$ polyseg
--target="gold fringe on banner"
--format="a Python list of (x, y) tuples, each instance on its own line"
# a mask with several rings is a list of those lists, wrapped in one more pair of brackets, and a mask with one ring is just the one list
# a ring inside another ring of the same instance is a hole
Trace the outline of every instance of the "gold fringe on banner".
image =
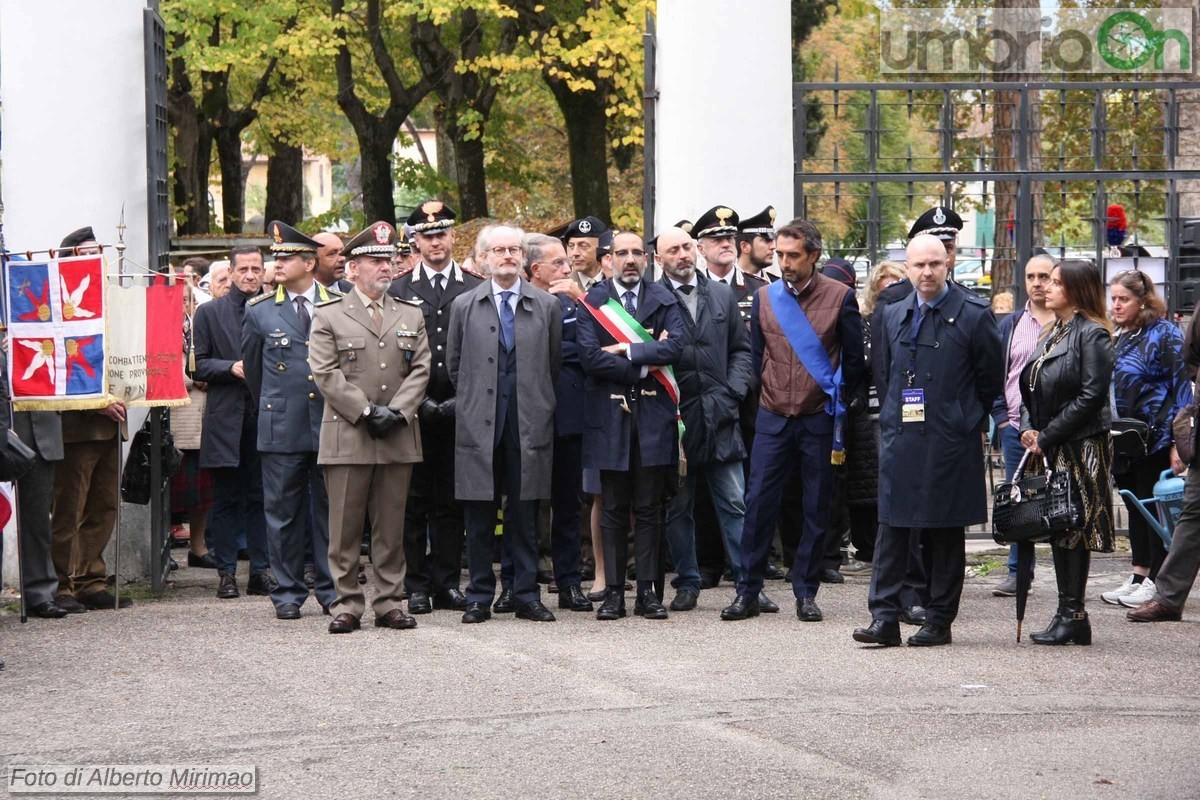
[(69, 399), (14, 400), (12, 406), (15, 411), (55, 411), (92, 410), (105, 409), (117, 398), (107, 397), (103, 398)]
[(126, 403), (126, 407), (144, 407), (148, 408), (161, 407), (176, 407), (188, 405), (192, 402), (190, 398), (183, 398), (171, 400), (141, 400), (131, 401)]

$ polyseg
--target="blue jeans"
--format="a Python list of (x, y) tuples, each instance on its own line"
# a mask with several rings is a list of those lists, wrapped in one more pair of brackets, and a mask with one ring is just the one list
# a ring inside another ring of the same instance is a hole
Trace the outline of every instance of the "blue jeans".
[(721, 463), (707, 464), (702, 467), (689, 469), (686, 484), (670, 501), (666, 515), (666, 540), (678, 576), (671, 582), (674, 589), (689, 588), (700, 590), (700, 579), (696, 551), (694, 512), (694, 498), (698, 479), (702, 475), (708, 486), (736, 583), (740, 571), (741, 549), (745, 511), (744, 492), (745, 482), (743, 465), (740, 460)]
[[(1024, 454), (1026, 449), (1020, 444), (1020, 432), (1018, 427), (1009, 424), (997, 429), (1001, 445), (1001, 449), (1005, 464), (1005, 480), (1010, 482)], [(1015, 576), (1017, 568), (1017, 545), (1010, 545), (1010, 552), (1008, 562), (1008, 568), (1010, 576)]]

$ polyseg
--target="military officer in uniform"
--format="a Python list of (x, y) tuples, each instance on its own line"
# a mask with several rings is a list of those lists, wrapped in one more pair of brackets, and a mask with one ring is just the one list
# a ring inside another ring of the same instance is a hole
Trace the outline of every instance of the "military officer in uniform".
[(434, 609), (465, 610), (468, 602), (460, 587), (462, 557), (464, 549), (464, 518), (462, 505), (454, 497), (455, 390), (449, 376), (446, 351), (452, 300), (483, 282), (482, 275), (462, 267), (452, 258), (455, 212), (439, 200), (430, 200), (418, 207), (406, 221), (421, 259), (414, 269), (390, 284), (389, 295), (416, 304), (422, 313), (432, 359), (428, 389), (419, 409), (422, 440), (426, 443), (424, 462), (415, 466), (404, 526), (405, 548), (410, 568), (406, 578), (410, 613), (429, 613)]
[(758, 214), (739, 221), (736, 242), (738, 257), (738, 266), (744, 274), (758, 277), (768, 281), (778, 280), (779, 276), (770, 274), (766, 271), (774, 265), (775, 257), (774, 239), (776, 212), (773, 206), (769, 205)]
[(770, 282), (764, 279), (744, 272), (739, 268), (735, 241), (738, 232), (739, 218), (736, 212), (726, 206), (717, 206), (704, 213), (693, 226), (692, 235), (697, 241), (700, 252), (705, 259), (707, 275), (713, 281), (730, 286), (737, 301), (742, 321), (749, 327), (751, 305), (756, 291)]
[(571, 222), (562, 237), (571, 267), (571, 276), (581, 290), (581, 294), (586, 293), (592, 286), (606, 278), (601, 269), (601, 260), (604, 254), (602, 247), (602, 238), (610, 247), (612, 238), (607, 226), (599, 219), (593, 216), (588, 216)]
[(422, 313), (416, 306), (388, 296), (395, 237), (394, 227), (379, 221), (350, 240), (344, 251), (353, 266), (354, 288), (343, 298), (334, 298), (318, 306), (309, 338), (310, 363), (316, 384), (325, 399), (318, 462), (323, 465), (329, 498), (329, 565), (337, 595), (331, 610), (330, 633), (348, 633), (358, 628), (366, 599), (357, 579), (363, 527), (368, 505), (371, 510), (371, 545), (377, 593), (373, 600), (376, 627), (407, 629), (417, 625), (402, 607), (406, 561), (402, 532), (412, 465), (422, 459), (422, 438), (416, 417), (429, 380), (431, 357)]
[(247, 303), (241, 342), (247, 387), (258, 410), (257, 447), (261, 455), (268, 557), (278, 584), (270, 593), (279, 620), (300, 619), (300, 609), (309, 594), (304, 578), (306, 539), (311, 536), (312, 563), (316, 572), (315, 593), (320, 606), (326, 610), (336, 599), (328, 564), (328, 500), (324, 479), (317, 457), (324, 403), (308, 365), (310, 324), (317, 305), (339, 295), (316, 282), (317, 254), (322, 244), (279, 221), (269, 223), (278, 286), (275, 292), (258, 296)]

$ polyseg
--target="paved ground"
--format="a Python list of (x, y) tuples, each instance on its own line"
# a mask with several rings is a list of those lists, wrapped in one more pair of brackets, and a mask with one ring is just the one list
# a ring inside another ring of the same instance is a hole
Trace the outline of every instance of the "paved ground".
[[(466, 627), (449, 611), (423, 617), (415, 632), (366, 629), (349, 636), (329, 637), (311, 602), (299, 622), (277, 622), (265, 598), (215, 599), (213, 574), (183, 569), (168, 597), (116, 613), (102, 612), (20, 626), (14, 614), (0, 616), (0, 653), (9, 663), (0, 680), (0, 763), (256, 764), (263, 798), (474, 797), (1121, 798), (1200, 798), (1200, 649), (1200, 617), (1194, 609), (1182, 623), (1147, 626), (1125, 623), (1123, 609), (1092, 603), (1096, 645), (1090, 648), (1043, 648), (1014, 642), (1013, 602), (990, 596), (999, 574), (969, 578), (953, 647), (931, 650), (861, 648), (850, 640), (851, 628), (866, 622), (864, 577), (822, 590), (823, 624), (802, 624), (789, 612), (736, 624), (718, 621), (717, 612), (731, 597), (727, 588), (703, 592), (700, 609), (658, 623), (635, 618), (602, 624), (589, 615), (562, 612), (554, 625), (503, 619)], [(1043, 563), (1030, 604), (1029, 625), (1044, 625), (1054, 606), (1052, 569)], [(1116, 584), (1127, 556), (1095, 559), (1091, 594)], [(781, 583), (770, 592), (786, 602)]]

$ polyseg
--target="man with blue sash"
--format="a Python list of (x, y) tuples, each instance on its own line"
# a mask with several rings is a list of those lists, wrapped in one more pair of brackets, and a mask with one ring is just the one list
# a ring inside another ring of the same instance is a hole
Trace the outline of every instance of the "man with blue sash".
[(740, 620), (760, 614), (759, 599), (770, 546), (784, 490), (795, 469), (801, 474), (803, 525), (792, 568), (797, 617), (804, 622), (821, 622), (822, 615), (814, 600), (820, 585), (821, 550), (829, 520), (833, 465), (844, 460), (845, 398), (853, 391), (864, 372), (862, 323), (853, 291), (815, 270), (823, 247), (820, 231), (808, 220), (793, 220), (776, 232), (776, 252), (784, 279), (762, 288), (755, 294), (751, 315), (752, 368), (761, 378), (761, 392), (751, 459), (742, 548), (742, 564), (735, 601), (721, 612), (722, 620)]

